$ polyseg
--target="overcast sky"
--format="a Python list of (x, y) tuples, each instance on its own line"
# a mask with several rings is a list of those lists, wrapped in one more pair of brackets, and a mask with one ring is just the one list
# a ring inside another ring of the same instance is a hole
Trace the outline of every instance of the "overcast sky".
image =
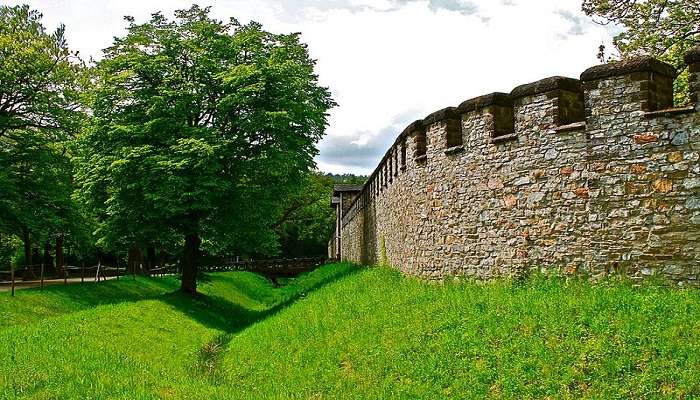
[[(328, 172), (370, 173), (396, 136), (409, 123), (445, 106), (456, 105), (469, 98), (496, 91), (509, 92), (514, 86), (554, 75), (577, 77), (586, 68), (596, 64), (597, 47), (602, 43), (610, 45), (612, 33), (610, 29), (592, 23), (580, 10), (580, 0), (217, 0), (197, 1), (201, 6), (212, 5), (213, 16), (224, 21), (233, 16), (243, 23), (255, 19), (271, 32), (301, 32), (303, 41), (308, 44), (312, 57), (318, 60), (317, 69), (322, 85), (329, 87), (339, 106), (332, 110), (326, 137), (319, 144), (320, 154), (316, 159), (319, 169)], [(27, 3), (44, 13), (44, 24), (52, 30), (61, 22), (67, 25), (68, 44), (85, 58), (101, 58), (101, 49), (109, 45), (113, 37), (125, 34), (124, 14), (134, 16), (138, 22), (145, 22), (152, 12), (160, 10), (170, 17), (173, 10), (189, 7), (193, 1), (167, 0), (9, 0), (10, 4)]]

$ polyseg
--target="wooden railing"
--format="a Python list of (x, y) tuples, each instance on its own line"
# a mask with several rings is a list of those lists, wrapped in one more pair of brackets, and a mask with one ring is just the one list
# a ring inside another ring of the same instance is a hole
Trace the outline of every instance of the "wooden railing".
[(201, 268), (202, 271), (207, 272), (230, 271), (248, 271), (255, 272), (270, 278), (293, 277), (305, 272), (311, 271), (328, 262), (327, 257), (315, 257), (313, 258), (273, 259), (269, 260), (252, 260), (232, 261), (213, 266), (206, 266)]
[(43, 287), (45, 281), (50, 281), (63, 280), (64, 284), (67, 284), (69, 279), (80, 278), (81, 282), (84, 282), (86, 278), (94, 278), (95, 283), (105, 280), (109, 277), (114, 277), (118, 278), (127, 274), (125, 269), (106, 266), (99, 264), (89, 267), (65, 266), (56, 268), (45, 264), (29, 265), (25, 265), (15, 269), (0, 271), (0, 282), (5, 281), (11, 283), (11, 293), (14, 297), (15, 283), (21, 280), (22, 284), (29, 283), (39, 283), (40, 287)]
[[(66, 285), (69, 279), (79, 279), (83, 283), (87, 277), (97, 282), (105, 280), (109, 277), (121, 277), (135, 272), (126, 272), (126, 268), (117, 268), (99, 264), (94, 266), (86, 267), (68, 266), (60, 267), (49, 276), (46, 275), (47, 267), (40, 265), (23, 266), (13, 271), (0, 271), (0, 281), (6, 281), (12, 283), (12, 295), (14, 295), (15, 280), (20, 280), (24, 282), (40, 282), (43, 288), (45, 279), (62, 279)], [(240, 271), (251, 271), (262, 275), (276, 282), (276, 278), (295, 277), (302, 273), (311, 271), (330, 261), (325, 257), (315, 257), (313, 258), (275, 259), (267, 260), (246, 260), (222, 262), (216, 265), (203, 266), (198, 269), (203, 272)], [(175, 265), (152, 269), (146, 273), (151, 276), (161, 276), (180, 273)]]

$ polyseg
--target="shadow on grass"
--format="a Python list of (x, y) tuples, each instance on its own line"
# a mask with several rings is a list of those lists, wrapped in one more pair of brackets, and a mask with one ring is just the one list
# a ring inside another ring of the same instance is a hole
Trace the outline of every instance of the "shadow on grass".
[(327, 269), (334, 268), (326, 274), (317, 278), (313, 276), (316, 272), (310, 272), (299, 277), (284, 286), (274, 289), (280, 292), (281, 296), (280, 300), (268, 308), (261, 310), (251, 310), (221, 297), (201, 294), (194, 298), (179, 292), (170, 293), (162, 297), (162, 300), (205, 326), (223, 331), (230, 338), (225, 342), (227, 343), (232, 335), (259, 321), (267, 318), (279, 312), (307, 294), (324, 286), (360, 271), (360, 267), (349, 265), (340, 264), (333, 267), (328, 266)]
[(158, 299), (165, 294), (177, 289), (177, 280), (170, 278), (139, 278), (135, 280), (113, 280), (97, 283), (93, 282), (77, 283), (66, 285), (53, 285), (42, 288), (34, 288), (18, 290), (13, 298), (9, 292), (0, 294), (0, 329), (12, 326), (24, 325), (41, 321), (47, 318), (55, 317), (105, 305), (112, 305), (124, 303), (133, 303), (145, 300)]
[(61, 287), (65, 290), (59, 290), (59, 286), (44, 287), (43, 291), (56, 290), (58, 295), (68, 298), (72, 301), (87, 306), (94, 306), (127, 302), (133, 302), (156, 298), (174, 290), (179, 286), (177, 281), (170, 278), (150, 278), (140, 277), (135, 280), (128, 278), (118, 280), (112, 280), (98, 283), (92, 282), (87, 282), (79, 284), (73, 284)]
[(66, 285), (48, 285), (43, 288), (38, 287), (17, 291), (13, 300), (20, 302), (25, 298), (43, 296), (67, 300), (78, 308), (137, 301), (156, 298), (177, 289), (178, 283), (170, 278), (149, 278), (139, 277), (136, 281), (130, 277), (117, 280), (98, 282), (73, 283)]
[[(200, 349), (197, 357), (193, 362), (192, 374), (199, 379), (204, 379), (217, 383), (220, 371), (218, 367), (222, 355), (235, 335), (253, 324), (273, 316), (280, 312), (311, 292), (360, 271), (360, 267), (344, 264), (322, 267), (320, 271), (312, 271), (290, 281), (286, 285), (274, 288), (280, 296), (276, 302), (261, 310), (250, 310), (217, 296), (202, 296), (198, 299), (186, 298), (181, 294), (173, 294), (170, 298), (170, 304), (187, 312), (199, 322), (224, 332), (203, 345)], [(194, 312), (190, 307), (195, 304), (209, 309), (205, 312)], [(262, 298), (254, 300), (266, 300)]]

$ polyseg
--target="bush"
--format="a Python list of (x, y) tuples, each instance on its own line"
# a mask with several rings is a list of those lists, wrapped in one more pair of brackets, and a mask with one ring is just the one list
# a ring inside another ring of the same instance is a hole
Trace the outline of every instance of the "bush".
[[(0, 234), (0, 269), (4, 269), (9, 266), (11, 262), (14, 262), (17, 256), (18, 252), (21, 253), (22, 248), (22, 244), (21, 240), (17, 237), (13, 235), (4, 235)], [(24, 258), (22, 253), (22, 259)]]

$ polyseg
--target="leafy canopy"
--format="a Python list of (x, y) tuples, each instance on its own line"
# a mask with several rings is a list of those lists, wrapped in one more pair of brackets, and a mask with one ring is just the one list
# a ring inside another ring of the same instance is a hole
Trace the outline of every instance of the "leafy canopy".
[(688, 72), (683, 60), (683, 55), (690, 49), (700, 44), (700, 0), (584, 0), (582, 7), (586, 14), (597, 18), (599, 23), (619, 25), (625, 29), (614, 38), (614, 45), (622, 57), (641, 55), (653, 55), (675, 66), (680, 73), (675, 82), (675, 102), (680, 105), (689, 101), (688, 92)]
[(306, 177), (303, 185), (296, 193), (292, 193), (285, 199), (284, 210), (275, 224), (275, 228), (280, 237), (282, 256), (292, 258), (296, 257), (323, 256), (327, 254), (327, 243), (332, 233), (335, 220), (335, 213), (330, 204), (333, 191), (333, 181), (330, 177), (314, 171)]
[(24, 6), (0, 6), (0, 137), (10, 135), (13, 130), (33, 128), (55, 135), (67, 132), (75, 133), (78, 129), (80, 120), (74, 117), (79, 110), (79, 97), (84, 81), (79, 79), (82, 65), (76, 54), (69, 51), (65, 37), (65, 27), (61, 24), (54, 33), (47, 33), (41, 22), (42, 15), (37, 11)]
[(69, 141), (77, 134), (85, 117), (80, 107), (81, 94), (87, 82), (83, 63), (69, 49), (64, 36), (65, 30), (62, 25), (54, 33), (47, 33), (41, 22), (42, 15), (26, 6), (0, 6), (0, 232), (18, 235), (44, 236), (69, 233), (80, 221), (78, 208), (71, 198), (72, 187), (71, 182), (72, 167), (70, 162)]

